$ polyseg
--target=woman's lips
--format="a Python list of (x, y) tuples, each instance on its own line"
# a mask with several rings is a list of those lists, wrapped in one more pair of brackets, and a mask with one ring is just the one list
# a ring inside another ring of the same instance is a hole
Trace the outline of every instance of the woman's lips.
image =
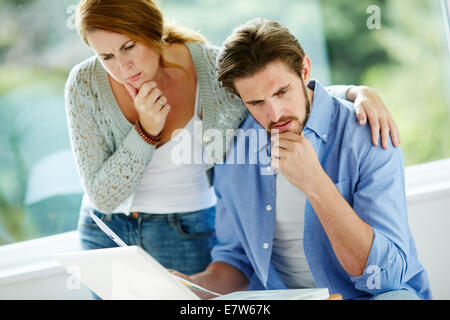
[(140, 79), (142, 72), (140, 73), (135, 75), (126, 79), (131, 82), (136, 82)]

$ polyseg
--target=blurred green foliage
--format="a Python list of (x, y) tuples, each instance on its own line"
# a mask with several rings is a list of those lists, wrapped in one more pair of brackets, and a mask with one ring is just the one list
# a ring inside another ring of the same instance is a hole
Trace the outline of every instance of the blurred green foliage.
[[(333, 83), (363, 84), (372, 87), (378, 91), (395, 118), (400, 130), (406, 166), (450, 157), (450, 60), (444, 32), (444, 23), (439, 1), (421, 0), (407, 1), (386, 0), (370, 1), (321, 0), (324, 14), (324, 24), (327, 40)], [(366, 11), (369, 5), (377, 5), (381, 10), (381, 29), (370, 30), (366, 24), (369, 15)]]

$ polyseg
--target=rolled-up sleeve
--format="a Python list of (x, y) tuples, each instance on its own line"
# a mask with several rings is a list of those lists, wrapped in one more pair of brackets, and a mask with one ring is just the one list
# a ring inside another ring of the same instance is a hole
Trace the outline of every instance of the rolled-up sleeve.
[[(213, 262), (224, 262), (233, 266), (245, 274), (248, 279), (250, 279), (253, 273), (253, 269), (238, 237), (239, 230), (235, 229), (236, 223), (234, 216), (231, 212), (227, 212), (227, 207), (225, 202), (221, 195), (220, 188), (217, 184), (214, 184), (217, 198), (215, 227), (216, 229), (217, 243), (213, 248), (211, 254)], [(215, 174), (215, 179), (216, 181), (219, 175)], [(236, 227), (240, 229), (240, 225)]]
[(361, 176), (353, 197), (353, 209), (361, 218), (372, 227), (374, 236), (366, 267), (362, 275), (351, 278), (357, 289), (362, 290), (374, 295), (393, 290), (401, 289), (412, 275), (407, 275), (411, 236), (408, 224), (404, 179), (403, 155), (400, 149), (391, 147), (387, 150), (383, 150), (378, 147), (371, 147), (360, 167)]
[(356, 288), (374, 295), (380, 294), (389, 291), (402, 289), (404, 282), (403, 280), (407, 264), (406, 256), (402, 249), (386, 236), (374, 229), (374, 238), (372, 246), (364, 272), (361, 276), (352, 278)]

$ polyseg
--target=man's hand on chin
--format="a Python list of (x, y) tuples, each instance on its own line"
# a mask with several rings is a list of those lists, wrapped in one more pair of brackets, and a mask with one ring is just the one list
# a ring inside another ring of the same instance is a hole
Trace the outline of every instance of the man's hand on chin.
[(314, 192), (315, 188), (322, 183), (322, 179), (326, 174), (320, 163), (313, 147), (309, 140), (304, 137), (302, 131), (300, 135), (292, 132), (287, 131), (285, 132), (272, 134), (272, 149), (271, 153), (272, 159), (272, 167), (282, 173), (290, 183), (298, 188), (308, 196), (309, 193)]

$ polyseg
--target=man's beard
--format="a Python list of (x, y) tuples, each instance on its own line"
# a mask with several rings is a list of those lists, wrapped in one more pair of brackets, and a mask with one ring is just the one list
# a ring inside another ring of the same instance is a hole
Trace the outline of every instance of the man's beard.
[(286, 122), (292, 120), (292, 121), (296, 121), (299, 125), (299, 130), (297, 133), (300, 135), (308, 120), (310, 115), (311, 109), (311, 103), (310, 103), (305, 84), (304, 84), (302, 80), (302, 87), (304, 95), (305, 101), (305, 115), (302, 122), (297, 116), (291, 115), (283, 117), (282, 117), (277, 121), (279, 122), (272, 122), (269, 124), (268, 131), (271, 132), (273, 128), (277, 123), (281, 123)]

